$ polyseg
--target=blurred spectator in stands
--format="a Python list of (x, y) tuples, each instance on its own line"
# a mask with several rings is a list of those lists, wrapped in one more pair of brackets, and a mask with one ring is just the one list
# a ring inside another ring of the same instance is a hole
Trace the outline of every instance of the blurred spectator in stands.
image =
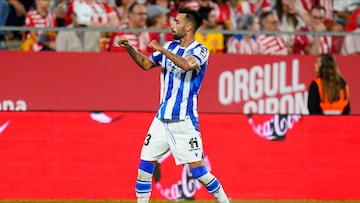
[[(222, 33), (213, 32), (209, 33), (205, 33), (197, 32), (195, 36), (196, 41), (197, 41), (207, 47), (210, 53), (212, 53), (223, 52), (224, 48), (224, 37)], [(218, 29), (217, 20), (216, 14), (214, 9), (210, 7), (200, 7), (198, 11), (203, 20), (202, 19), (202, 24), (199, 29), (199, 31), (204, 30), (214, 30)]]
[[(115, 9), (108, 4), (107, 1), (101, 0), (72, 0), (68, 5), (67, 14), (66, 12), (65, 20), (67, 24), (71, 22), (72, 18), (72, 15), (76, 6), (80, 6), (83, 5), (89, 7), (92, 13), (91, 16), (91, 21), (89, 25), (88, 24), (89, 27), (100, 28), (114, 28), (119, 26), (119, 19)], [(107, 33), (103, 32), (105, 33), (101, 33), (101, 46), (102, 50), (106, 50), (108, 47), (109, 40), (111, 33)]]
[(325, 19), (332, 20), (334, 15), (333, 7), (334, 1), (335, 0), (314, 0), (315, 4), (314, 2), (313, 6), (320, 6), (324, 7), (326, 11), (325, 15)]
[[(49, 12), (50, 2), (50, 0), (36, 0), (36, 10), (29, 11), (26, 16), (25, 22), (25, 26), (28, 27), (35, 27), (42, 28), (51, 27), (55, 27), (57, 26), (56, 17), (54, 13)], [(31, 50), (33, 45), (36, 44), (38, 37), (40, 33), (45, 32), (47, 33), (47, 35), (51, 36), (52, 40), (55, 40), (56, 34), (55, 32), (49, 31), (43, 31), (45, 30), (40, 31), (32, 30), (34, 31), (30, 31), (26, 36), (26, 39), (22, 42), (21, 46), (21, 50), (25, 51), (29, 51)], [(34, 49), (34, 51), (36, 50), (38, 49)]]
[(32, 51), (38, 52), (41, 51), (55, 51), (55, 44), (50, 35), (47, 34), (49, 33), (43, 32), (39, 34), (38, 38), (37, 43), (35, 43), (32, 47)]
[(128, 11), (129, 7), (137, 0), (116, 0), (116, 4), (115, 11), (116, 11), (119, 18), (119, 23), (120, 25), (128, 23)]
[(105, 27), (114, 28), (118, 26), (119, 26), (119, 19), (117, 14), (114, 8), (109, 5), (106, 1), (98, 0), (72, 0), (68, 5), (67, 12), (65, 16), (65, 21), (67, 25), (71, 23), (72, 19), (72, 14), (74, 13), (74, 9), (76, 6), (84, 4), (90, 8), (92, 12), (91, 18), (91, 22), (89, 26), (90, 27), (96, 27), (100, 28)]
[[(16, 0), (8, 0), (9, 8), (9, 13), (6, 21), (6, 25), (9, 26), (23, 26), (25, 22), (25, 17), (27, 12), (30, 7), (28, 8), (23, 4), (24, 2), (23, 1), (27, 2), (31, 2), (33, 4), (35, 3), (34, 2), (30, 0), (27, 1), (23, 0), (24, 1)], [(11, 35), (11, 38), (13, 38), (21, 40), (22, 38), (21, 32), (17, 31), (12, 31), (8, 33), (12, 34)], [(36, 7), (33, 5), (31, 8), (33, 9)]]
[[(294, 54), (310, 54), (317, 55), (321, 53), (332, 53), (332, 37), (327, 35), (296, 35), (294, 41)], [(323, 32), (327, 31), (324, 23), (325, 15), (326, 11), (324, 7), (320, 6), (315, 6), (311, 8), (310, 16), (310, 22), (304, 27), (299, 30), (304, 32), (308, 31)]]
[(36, 0), (17, 0), (15, 1), (19, 1), (24, 7), (26, 11), (36, 10)]
[[(61, 30), (58, 34), (56, 41), (56, 51), (64, 51), (69, 52), (67, 51), (86, 52), (100, 52), (100, 32), (96, 31), (81, 31), (65, 30)], [(91, 9), (87, 6), (85, 4), (74, 7), (74, 10), (72, 24), (67, 27), (72, 28), (84, 28), (88, 27), (91, 23), (91, 19), (92, 13)]]
[[(147, 11), (148, 17), (146, 23), (149, 30), (154, 29), (168, 29), (170, 32), (170, 28), (168, 18), (168, 13), (171, 11), (167, 8), (165, 8), (158, 5), (148, 5), (147, 7)], [(162, 44), (168, 41), (169, 41), (173, 40), (173, 36), (171, 32), (163, 33), (164, 38), (160, 38), (160, 33), (158, 32), (149, 32), (150, 40), (155, 40), (161, 43)]]
[(241, 16), (245, 15), (246, 14), (250, 14), (255, 15), (256, 11), (256, 5), (252, 2), (248, 0), (240, 0), (236, 9), (236, 10), (240, 15)]
[(169, 25), (171, 25), (175, 18), (178, 12), (179, 4), (180, 2), (177, 0), (148, 0), (148, 4), (151, 5), (158, 5), (162, 7), (162, 8), (169, 9), (170, 11), (168, 15)]
[(342, 115), (346, 115), (350, 114), (350, 107), (349, 88), (341, 74), (336, 62), (334, 58), (331, 54), (321, 54), (318, 58), (315, 64), (316, 78), (311, 82), (308, 93), (308, 109), (310, 114)]
[(350, 16), (347, 23), (345, 30), (346, 31), (350, 32), (356, 30), (357, 28), (357, 24), (356, 22), (357, 18), (360, 14), (360, 7), (358, 7)]
[(271, 0), (252, 0), (253, 4), (254, 2), (255, 8), (255, 13), (257, 16), (261, 14), (261, 12), (270, 11), (273, 9), (273, 2), (272, 4)]
[(213, 12), (215, 13), (216, 19), (217, 21), (220, 15), (220, 8), (218, 4), (211, 0), (197, 0), (199, 4), (199, 8), (197, 9), (200, 9), (200, 7), (208, 7), (212, 8)]
[[(290, 52), (291, 54), (291, 49), (287, 45), (285, 41), (282, 36), (274, 33), (275, 34), (262, 34), (257, 37), (257, 42), (259, 45), (259, 54), (274, 55), (286, 55)], [(261, 29), (264, 31), (274, 32), (279, 31), (280, 22), (277, 16), (274, 12), (263, 12), (260, 16), (260, 21)]]
[[(341, 52), (341, 48), (344, 40), (344, 36), (340, 36), (335, 35), (331, 36), (332, 45), (331, 49), (331, 53), (335, 53), (337, 54)], [(344, 26), (340, 23), (334, 20), (329, 20), (325, 23), (326, 27), (326, 30), (330, 32), (343, 32), (344, 30)]]
[[(115, 32), (111, 37), (109, 45), (109, 51), (113, 52), (117, 52), (126, 51), (125, 49), (117, 44), (118, 38), (119, 36), (124, 35), (126, 36), (132, 46), (138, 50), (138, 51), (145, 52), (147, 51), (147, 46), (150, 41), (150, 37), (148, 32)], [(129, 8), (128, 15), (129, 13), (129, 22), (126, 24), (122, 25), (117, 28), (121, 29), (142, 29), (146, 28), (147, 14), (147, 9), (146, 5), (141, 3), (135, 2)]]
[[(275, 5), (275, 11), (280, 21), (280, 31), (289, 32), (293, 32), (300, 29), (301, 27), (305, 26), (305, 24), (302, 20), (300, 16), (299, 16), (294, 12), (293, 11), (293, 7), (296, 6), (295, 1), (293, 0), (276, 0)], [(295, 35), (289, 34), (284, 34), (283, 37), (285, 40), (288, 46), (292, 47), (293, 45)]]
[(356, 23), (357, 23), (357, 29), (353, 31), (353, 33), (357, 33), (357, 35), (349, 35), (345, 36), (344, 42), (341, 50), (341, 54), (346, 55), (355, 55), (359, 56), (360, 54), (360, 15), (358, 15)]
[[(248, 55), (257, 54), (259, 53), (259, 45), (256, 40), (256, 38), (254, 34), (244, 34), (242, 35), (235, 35), (229, 38), (227, 42), (227, 53), (238, 54)], [(259, 18), (250, 14), (246, 14), (238, 23), (237, 28), (239, 30), (258, 31), (260, 26), (259, 25)]]
[(200, 7), (209, 7), (213, 9), (216, 16), (216, 19), (218, 19), (220, 15), (220, 9), (219, 5), (215, 2), (211, 0), (185, 0), (181, 6), (191, 8), (199, 11)]
[(333, 7), (334, 11), (334, 17), (336, 21), (342, 23), (340, 24), (346, 25), (347, 21), (351, 14), (352, 13), (356, 10), (356, 8), (360, 6), (360, 0), (343, 1), (335, 0), (334, 3)]
[[(320, 6), (324, 7), (327, 12), (325, 15), (325, 18), (328, 19), (333, 19), (333, 8), (334, 0), (287, 0), (290, 1), (295, 1), (297, 5), (301, 7), (302, 10), (306, 10), (309, 14), (311, 12), (311, 8), (315, 6)], [(335, 0), (338, 1), (348, 1), (346, 0)], [(351, 1), (353, 0), (349, 0)]]
[(65, 20), (65, 16), (66, 16), (68, 0), (55, 0), (50, 2), (52, 2), (50, 9), (51, 12), (54, 12), (57, 18), (57, 23), (58, 27), (62, 27), (66, 26)]
[(247, 14), (256, 15), (257, 15), (262, 12), (269, 11), (271, 11), (271, 7), (272, 5), (270, 1), (266, 0), (233, 0), (230, 0), (226, 1), (220, 5), (220, 15), (218, 20), (219, 22), (224, 24), (224, 29), (235, 30), (236, 28), (238, 19)]
[(220, 23), (225, 27), (223, 28), (230, 30), (235, 30), (236, 28), (236, 24), (239, 17), (240, 19), (240, 14), (237, 10), (238, 7), (240, 3), (240, 0), (228, 0), (226, 1), (220, 5), (220, 15), (218, 21)]
[[(5, 0), (0, 0), (0, 26), (4, 26), (6, 25), (6, 21), (9, 14), (9, 6), (7, 1)], [(0, 50), (8, 49), (5, 41), (5, 37), (6, 31), (0, 31)]]

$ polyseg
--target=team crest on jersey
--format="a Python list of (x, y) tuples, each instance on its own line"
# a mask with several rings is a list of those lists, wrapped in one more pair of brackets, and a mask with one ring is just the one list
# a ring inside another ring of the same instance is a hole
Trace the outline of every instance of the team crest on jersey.
[(177, 69), (177, 67), (171, 60), (167, 59), (166, 61), (166, 65), (167, 69), (172, 69), (173, 70)]
[(200, 54), (199, 54), (202, 59), (205, 60), (208, 52), (206, 48), (205, 47), (201, 47), (201, 49)]

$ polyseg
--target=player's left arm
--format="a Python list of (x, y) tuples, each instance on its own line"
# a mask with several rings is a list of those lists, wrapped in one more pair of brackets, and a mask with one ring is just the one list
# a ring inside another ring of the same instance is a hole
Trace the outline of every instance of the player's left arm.
[(162, 50), (158, 50), (161, 52), (167, 57), (176, 65), (180, 68), (186, 71), (192, 70), (196, 68), (200, 67), (200, 62), (193, 56), (189, 55), (184, 58), (171, 52), (166, 49), (163, 48)]

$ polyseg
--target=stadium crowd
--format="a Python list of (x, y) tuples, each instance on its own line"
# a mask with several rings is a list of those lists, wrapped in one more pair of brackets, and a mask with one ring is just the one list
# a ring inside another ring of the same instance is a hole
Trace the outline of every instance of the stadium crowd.
[[(58, 31), (0, 31), (0, 49), (8, 49), (6, 41), (14, 39), (20, 39), (22, 51), (52, 51), (123, 52), (123, 48), (117, 45), (117, 38), (121, 35), (126, 35), (134, 47), (143, 52), (149, 51), (147, 44), (154, 39), (163, 42), (172, 39), (170, 27), (179, 7), (188, 7), (198, 10), (203, 18), (203, 23), (200, 30), (214, 30), (214, 32), (197, 32), (196, 40), (205, 45), (211, 53), (256, 54), (281, 55), (294, 54), (313, 54), (330, 53), (348, 55), (360, 55), (360, 35), (346, 35), (346, 32), (360, 32), (360, 0), (0, 0), (0, 26), (53, 27), (70, 27), (119, 28), (119, 32), (80, 31), (72, 29)], [(269, 31), (268, 33), (280, 31), (289, 32), (298, 31), (309, 32), (309, 34), (224, 34), (220, 30), (246, 30), (255, 32), (259, 31)], [(344, 35), (313, 35), (312, 32), (345, 32)], [(147, 28), (148, 32), (134, 32), (126, 31), (126, 28)], [(163, 37), (157, 32), (152, 32), (151, 29), (170, 29)]]

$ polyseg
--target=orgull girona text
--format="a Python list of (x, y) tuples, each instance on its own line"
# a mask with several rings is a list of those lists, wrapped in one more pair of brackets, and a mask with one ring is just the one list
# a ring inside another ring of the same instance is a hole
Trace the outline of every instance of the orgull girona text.
[(220, 103), (223, 105), (239, 104), (243, 102), (243, 113), (261, 113), (272, 114), (279, 113), (283, 114), (288, 113), (307, 114), (307, 93), (305, 84), (300, 82), (299, 63), (299, 59), (293, 59), (290, 69), (284, 61), (276, 62), (272, 64), (256, 65), (249, 69), (243, 68), (236, 69), (233, 71), (225, 71), (221, 73), (218, 80), (219, 84), (218, 98)]

